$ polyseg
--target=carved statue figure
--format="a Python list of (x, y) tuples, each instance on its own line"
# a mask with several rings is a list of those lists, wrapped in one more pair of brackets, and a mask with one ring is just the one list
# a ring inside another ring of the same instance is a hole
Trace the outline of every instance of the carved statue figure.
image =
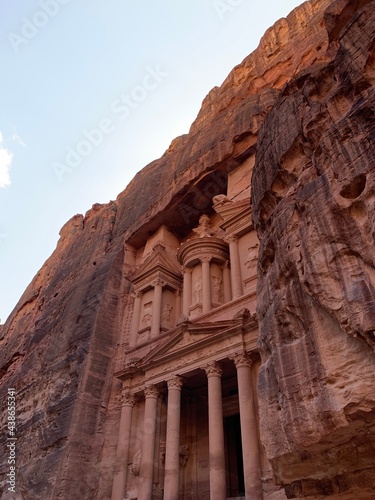
[(141, 322), (141, 328), (145, 328), (151, 326), (152, 314), (151, 305), (152, 307), (152, 302), (147, 302), (149, 303), (144, 304), (144, 313)]
[(193, 229), (194, 232), (198, 234), (200, 238), (204, 237), (211, 236), (214, 234), (210, 226), (210, 220), (208, 216), (204, 214), (200, 217), (199, 221), (199, 225), (198, 227)]
[(226, 195), (222, 194), (220, 194), (213, 197), (213, 204), (216, 205), (222, 205), (230, 203), (233, 203), (233, 201), (229, 199)]
[(202, 301), (202, 284), (201, 280), (199, 280), (195, 283), (194, 288), (194, 302), (197, 303), (201, 303)]
[(221, 303), (222, 301), (222, 280), (220, 277), (212, 275), (211, 277), (213, 282), (212, 291), (212, 296), (213, 302), (217, 303)]
[(141, 449), (134, 454), (133, 461), (131, 466), (131, 470), (135, 476), (138, 476), (140, 471), (141, 457)]
[(170, 325), (171, 321), (171, 312), (173, 308), (174, 307), (170, 304), (168, 303), (164, 305), (162, 313), (162, 323), (166, 325)]
[(248, 248), (248, 254), (247, 259), (245, 262), (245, 264), (247, 268), (250, 272), (256, 271), (257, 262), (258, 256), (258, 248), (259, 244), (255, 242), (255, 244)]

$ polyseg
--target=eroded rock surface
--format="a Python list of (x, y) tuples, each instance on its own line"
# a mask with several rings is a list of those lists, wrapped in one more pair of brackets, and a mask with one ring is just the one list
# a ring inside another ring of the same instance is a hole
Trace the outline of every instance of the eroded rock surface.
[(329, 63), (316, 64), (299, 74), (286, 85), (267, 117), (260, 133), (252, 186), (253, 216), (261, 242), (258, 265), (257, 311), (260, 322), (260, 348), (263, 361), (259, 384), (261, 436), (279, 480), (289, 485), (286, 490), (289, 498), (319, 495), (334, 495), (341, 499), (348, 490), (348, 498), (372, 498), (375, 481), (374, 460), (375, 438), (375, 378), (374, 374), (375, 318), (375, 204), (375, 99), (374, 48), (375, 2), (340, 2), (332, 5), (325, 17), (330, 43), (327, 54), (333, 59)]

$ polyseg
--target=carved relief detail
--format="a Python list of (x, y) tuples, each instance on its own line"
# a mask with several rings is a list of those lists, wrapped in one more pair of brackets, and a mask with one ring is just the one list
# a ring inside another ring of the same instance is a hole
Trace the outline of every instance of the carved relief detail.
[(199, 221), (199, 225), (198, 227), (193, 229), (194, 232), (199, 235), (200, 238), (204, 237), (208, 237), (212, 236), (215, 232), (211, 229), (210, 222), (210, 218), (206, 215), (205, 214), (200, 217)]
[(222, 368), (221, 368), (219, 363), (215, 361), (216, 362), (212, 362), (208, 363), (204, 369), (206, 373), (207, 377), (213, 376), (217, 376), (221, 377), (222, 373), (223, 373)]
[[(185, 467), (187, 463), (189, 456), (189, 446), (188, 444), (184, 444), (179, 447), (179, 468), (181, 469)], [(166, 443), (161, 441), (160, 446), (160, 456), (162, 464), (165, 464), (166, 448)]]
[(121, 395), (121, 402), (122, 406), (134, 406), (136, 402), (136, 400), (133, 394), (129, 393), (130, 392), (126, 389), (123, 389)]
[(200, 258), (201, 263), (205, 262), (206, 263), (210, 263), (212, 260), (212, 256), (204, 256)]
[(238, 237), (234, 234), (230, 234), (232, 235), (228, 235), (223, 238), (224, 241), (229, 244), (229, 243), (234, 242), (238, 242)]
[(200, 279), (198, 279), (195, 284), (194, 286), (193, 295), (193, 304), (202, 302), (202, 280)]
[(212, 294), (212, 299), (213, 303), (219, 304), (223, 302), (223, 297), (222, 280), (220, 277), (213, 275), (211, 276), (212, 280), (212, 288), (211, 286)]
[(156, 398), (159, 396), (160, 392), (158, 388), (154, 385), (152, 384), (144, 387), (144, 392), (145, 398), (147, 398), (151, 397)]
[(163, 326), (167, 327), (171, 326), (171, 320), (172, 322), (171, 313), (174, 307), (170, 304), (168, 303), (164, 305), (161, 317), (161, 321), (163, 325)]
[(165, 281), (158, 277), (159, 278), (157, 278), (151, 282), (151, 284), (153, 287), (158, 286), (162, 286), (162, 287), (166, 285), (166, 282)]
[(246, 351), (241, 352), (237, 353), (232, 358), (235, 364), (236, 368), (238, 368), (244, 366), (251, 367), (253, 362), (249, 355)]
[(141, 322), (141, 328), (143, 329), (151, 326), (152, 316), (152, 301), (145, 303), (143, 307), (143, 314)]
[(139, 476), (140, 471), (141, 459), (141, 449), (134, 454), (133, 461), (131, 468), (131, 470), (135, 476)]
[(170, 379), (167, 381), (168, 389), (181, 389), (183, 385), (183, 378), (179, 376), (175, 376), (171, 379)]
[(258, 257), (258, 248), (259, 246), (257, 242), (256, 244), (255, 244), (248, 248), (248, 254), (247, 259), (245, 262), (245, 264), (247, 268), (250, 272), (254, 272), (256, 269)]

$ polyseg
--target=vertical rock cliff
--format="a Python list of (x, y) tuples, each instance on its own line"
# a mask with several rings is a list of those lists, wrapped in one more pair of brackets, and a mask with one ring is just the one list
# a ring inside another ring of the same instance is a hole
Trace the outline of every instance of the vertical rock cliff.
[[(118, 433), (120, 383), (112, 376), (125, 344), (124, 331), (132, 265), (126, 246), (159, 226), (167, 212), (173, 230), (180, 231), (173, 215), (184, 210), (185, 224), (197, 223), (201, 206), (213, 200), (196, 196), (201, 176), (229, 172), (256, 153), (252, 192), (253, 216), (260, 240), (258, 295), (259, 343), (262, 359), (259, 384), (261, 436), (276, 477), (289, 498), (335, 495), (339, 498), (361, 498), (374, 487), (374, 343), (375, 339), (374, 202), (374, 6), (374, 2), (339, 0), (314, 0), (304, 3), (266, 32), (257, 49), (229, 74), (223, 84), (210, 92), (188, 134), (174, 140), (165, 155), (144, 168), (113, 203), (93, 206), (84, 216), (76, 215), (62, 228), (57, 248), (32, 281), (0, 332), (0, 399), (4, 402), (9, 386), (17, 389), (17, 482), (21, 499), (110, 499)], [(10, 498), (6, 486), (7, 465), (0, 463), (2, 498)], [(0, 446), (5, 449), (6, 435), (2, 432)], [(2, 429), (7, 416), (1, 415)]]
[(261, 242), (258, 264), (257, 312), (260, 323), (259, 345), (262, 357), (259, 385), (261, 434), (278, 479), (288, 486), (286, 490), (289, 498), (326, 495), (342, 498), (372, 498), (375, 485), (374, 456), (375, 434), (375, 379), (374, 375), (375, 315), (374, 189), (375, 185), (375, 50), (375, 2), (340, 2), (333, 3), (324, 16), (329, 38), (329, 62), (314, 64), (286, 84), (262, 126), (258, 139), (258, 150), (252, 185), (253, 216)]

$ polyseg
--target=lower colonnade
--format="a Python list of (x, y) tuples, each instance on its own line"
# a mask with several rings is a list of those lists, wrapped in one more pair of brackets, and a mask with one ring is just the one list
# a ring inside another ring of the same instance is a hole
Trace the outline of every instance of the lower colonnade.
[[(117, 452), (117, 462), (112, 491), (112, 500), (122, 500), (127, 497), (139, 500), (150, 500), (154, 498), (155, 445), (157, 440), (158, 402), (167, 388), (166, 428), (162, 496), (166, 500), (177, 500), (181, 498), (181, 450), (180, 435), (183, 389), (189, 376), (189, 372), (182, 374), (171, 374), (163, 381), (146, 384), (141, 394), (139, 390), (134, 395), (128, 388), (123, 395)], [(235, 366), (238, 400), (242, 456), (240, 460), (243, 477), (243, 485), (242, 498), (257, 500), (263, 499), (261, 476), (261, 469), (256, 402), (252, 381), (252, 359), (247, 352), (238, 352), (225, 361)], [(228, 438), (225, 434), (223, 410), (222, 383), (222, 361), (211, 361), (200, 369), (201, 375), (206, 377), (208, 413), (208, 440), (209, 496), (210, 500), (228, 500), (228, 491), (226, 461), (226, 449)], [(125, 496), (127, 491), (129, 454), (131, 443), (133, 413), (136, 404), (140, 399), (144, 400), (143, 426), (137, 491), (136, 496)]]

